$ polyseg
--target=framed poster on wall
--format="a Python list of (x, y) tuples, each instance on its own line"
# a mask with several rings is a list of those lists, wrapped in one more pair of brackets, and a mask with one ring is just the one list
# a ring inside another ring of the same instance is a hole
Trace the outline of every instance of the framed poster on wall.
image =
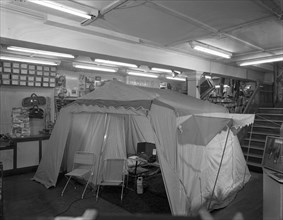
[(283, 138), (281, 137), (277, 137), (267, 136), (266, 139), (264, 153), (262, 162), (262, 166), (264, 167), (283, 174)]

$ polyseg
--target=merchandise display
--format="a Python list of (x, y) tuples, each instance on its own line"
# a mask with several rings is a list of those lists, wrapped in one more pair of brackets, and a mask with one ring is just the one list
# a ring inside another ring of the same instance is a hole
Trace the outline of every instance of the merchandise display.
[(19, 137), (25, 136), (29, 136), (31, 131), (30, 128), (29, 109), (27, 108), (22, 107), (12, 108), (12, 132), (11, 130), (12, 136)]
[(13, 62), (2, 62), (0, 65), (3, 68), (0, 68), (1, 82), (2, 86), (3, 85), (22, 86), (35, 87), (39, 87), (54, 88), (55, 86), (55, 80), (57, 68), (52, 66), (53, 67), (46, 66), (23, 63)]

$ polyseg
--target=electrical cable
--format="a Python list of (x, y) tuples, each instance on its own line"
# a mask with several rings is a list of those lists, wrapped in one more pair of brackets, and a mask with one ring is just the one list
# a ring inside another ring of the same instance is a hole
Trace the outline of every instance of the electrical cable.
[(80, 198), (76, 199), (70, 203), (66, 209), (59, 213), (54, 216), (55, 217), (59, 216), (63, 214), (69, 210), (73, 204), (81, 200), (90, 199), (91, 198), (95, 198), (95, 196), (93, 196), (86, 198), (82, 199)]

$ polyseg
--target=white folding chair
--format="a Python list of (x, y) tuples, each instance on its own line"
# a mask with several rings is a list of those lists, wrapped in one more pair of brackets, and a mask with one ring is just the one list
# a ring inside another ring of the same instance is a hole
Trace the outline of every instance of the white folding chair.
[(125, 185), (125, 177), (127, 174), (127, 160), (125, 159), (112, 158), (110, 159), (106, 159), (104, 162), (104, 167), (103, 171), (102, 176), (97, 185), (96, 201), (98, 198), (100, 187), (101, 186), (120, 186), (122, 187), (121, 192), (121, 202), (123, 198), (123, 193)]
[(62, 197), (63, 195), (65, 190), (72, 177), (76, 177), (82, 179), (87, 175), (89, 175), (86, 185), (83, 191), (81, 199), (82, 198), (83, 199), (85, 192), (90, 182), (91, 181), (92, 181), (94, 175), (94, 171), (95, 155), (92, 153), (79, 151), (77, 152), (76, 152), (74, 156), (73, 167), (71, 171), (65, 174), (66, 178), (67, 176), (68, 178), (66, 185), (65, 185), (61, 194)]

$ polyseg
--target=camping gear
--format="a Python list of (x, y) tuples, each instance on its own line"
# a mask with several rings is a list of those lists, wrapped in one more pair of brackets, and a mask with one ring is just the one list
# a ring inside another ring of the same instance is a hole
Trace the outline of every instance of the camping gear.
[(43, 119), (44, 117), (44, 110), (40, 108), (36, 105), (33, 106), (33, 107), (29, 109), (29, 118)]
[(138, 177), (137, 180), (137, 194), (143, 194), (143, 177)]
[(127, 158), (127, 155), (135, 155), (137, 151), (137, 143), (146, 142), (155, 144), (159, 163), (172, 215), (196, 215), (201, 207), (207, 207), (211, 210), (227, 206), (249, 179), (250, 175), (237, 136), (232, 132), (254, 122), (254, 115), (238, 114), (229, 114), (226, 108), (179, 93), (166, 90), (147, 88), (140, 88), (117, 81), (108, 81), (96, 90), (81, 97), (71, 104), (61, 109), (44, 154), (33, 179), (43, 184), (48, 188), (56, 185), (60, 169), (69, 171), (74, 153), (78, 150), (82, 150), (95, 153), (98, 157), (93, 183), (96, 184), (103, 171), (103, 161), (108, 158)]
[(35, 105), (39, 106), (40, 105), (45, 105), (46, 103), (46, 98), (42, 96), (38, 96), (34, 93), (32, 93), (30, 97), (27, 97), (22, 100), (22, 106), (25, 107), (31, 107)]

